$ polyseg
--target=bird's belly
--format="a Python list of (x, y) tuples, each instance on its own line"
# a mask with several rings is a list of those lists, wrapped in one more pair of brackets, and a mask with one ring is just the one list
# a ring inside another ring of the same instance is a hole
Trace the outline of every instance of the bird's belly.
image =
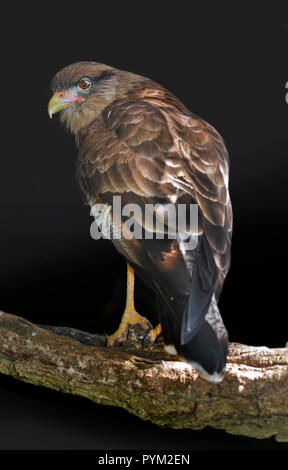
[(123, 225), (120, 218), (114, 217), (113, 219), (113, 214), (112, 205), (99, 203), (91, 205), (91, 209), (96, 223), (101, 233), (103, 238), (111, 240), (118, 251), (127, 259), (141, 266), (140, 256), (137, 256), (136, 239), (132, 237), (126, 238), (123, 235)]

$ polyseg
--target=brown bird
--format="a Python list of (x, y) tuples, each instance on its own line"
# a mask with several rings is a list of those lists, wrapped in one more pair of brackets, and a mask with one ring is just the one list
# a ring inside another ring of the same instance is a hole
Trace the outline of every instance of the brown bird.
[[(124, 228), (128, 218), (118, 209), (112, 218), (113, 196), (121, 196), (121, 204), (135, 204), (144, 211), (154, 205), (152, 223), (135, 216), (134, 231), (137, 224), (152, 236), (138, 237), (111, 236), (114, 245), (128, 262), (127, 300), (126, 307), (119, 329), (108, 338), (108, 346), (125, 341), (129, 325), (139, 323), (149, 331), (148, 338), (152, 341), (162, 331), (166, 350), (172, 354), (177, 353), (196, 368), (203, 377), (212, 381), (222, 381), (226, 361), (228, 338), (217, 304), (230, 263), (232, 223), (232, 213), (228, 187), (229, 162), (226, 147), (221, 137), (213, 127), (192, 113), (170, 92), (150, 79), (95, 62), (78, 62), (62, 69), (54, 77), (52, 83), (53, 95), (49, 103), (48, 110), (50, 117), (61, 110), (60, 119), (74, 135), (78, 149), (77, 178), (86, 203), (96, 208), (95, 219), (101, 231), (108, 237)], [(136, 312), (134, 306), (134, 270), (156, 294), (160, 324), (152, 330), (149, 321)], [(188, 208), (192, 204), (198, 204), (198, 227), (194, 227), (186, 210), (187, 220), (184, 228), (172, 230), (168, 212), (184, 206)], [(187, 248), (187, 239), (195, 241), (196, 249)]]

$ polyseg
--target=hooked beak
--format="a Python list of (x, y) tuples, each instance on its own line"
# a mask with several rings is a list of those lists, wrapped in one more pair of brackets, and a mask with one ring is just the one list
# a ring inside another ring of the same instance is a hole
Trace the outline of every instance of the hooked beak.
[(48, 113), (50, 118), (52, 119), (53, 115), (65, 108), (69, 107), (71, 104), (77, 101), (84, 101), (84, 98), (72, 95), (67, 92), (55, 92), (48, 104)]

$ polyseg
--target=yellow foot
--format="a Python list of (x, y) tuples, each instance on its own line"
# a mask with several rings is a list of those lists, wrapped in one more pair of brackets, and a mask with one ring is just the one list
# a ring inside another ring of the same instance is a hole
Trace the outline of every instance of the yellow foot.
[(162, 329), (161, 328), (160, 322), (158, 325), (149, 331), (144, 340), (144, 344), (147, 344), (154, 343), (156, 339), (161, 333)]
[(146, 331), (152, 329), (152, 326), (148, 319), (142, 316), (135, 311), (125, 310), (125, 311), (122, 317), (120, 325), (116, 332), (108, 337), (107, 343), (110, 347), (116, 344), (120, 344), (126, 341), (129, 329), (130, 326), (139, 325)]

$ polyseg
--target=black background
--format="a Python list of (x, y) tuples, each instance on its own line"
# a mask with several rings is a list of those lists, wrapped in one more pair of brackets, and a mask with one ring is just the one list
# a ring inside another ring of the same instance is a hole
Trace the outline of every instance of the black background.
[[(0, 307), (5, 311), (23, 316), (36, 323), (71, 326), (93, 332), (112, 332), (117, 326), (124, 308), (125, 263), (109, 241), (93, 241), (89, 233), (92, 220), (87, 207), (83, 206), (74, 176), (76, 153), (73, 140), (54, 118), (51, 122), (47, 113), (51, 78), (63, 66), (79, 60), (94, 60), (151, 77), (172, 91), (194, 112), (215, 126), (225, 139), (231, 159), (230, 185), (234, 214), (234, 232), (232, 248), (232, 264), (219, 305), (232, 340), (247, 344), (283, 347), (288, 339), (286, 290), (287, 270), (287, 196), (288, 106), (285, 101), (287, 74), (287, 27), (283, 10), (278, 2), (255, 8), (224, 4), (196, 6), (197, 2), (176, 2), (173, 6), (161, 1), (157, 3), (137, 2), (114, 4), (66, 4), (64, 9), (43, 4), (38, 8), (12, 11), (6, 7), (2, 14), (1, 93), (0, 222)], [(264, 442), (229, 435), (221, 431), (209, 430), (197, 431), (161, 429), (138, 419), (119, 409), (97, 406), (87, 401), (25, 384), (0, 375), (0, 449), (234, 449), (283, 448), (286, 444), (277, 444), (271, 439)], [(155, 320), (153, 298), (138, 281), (136, 304), (138, 310)]]

